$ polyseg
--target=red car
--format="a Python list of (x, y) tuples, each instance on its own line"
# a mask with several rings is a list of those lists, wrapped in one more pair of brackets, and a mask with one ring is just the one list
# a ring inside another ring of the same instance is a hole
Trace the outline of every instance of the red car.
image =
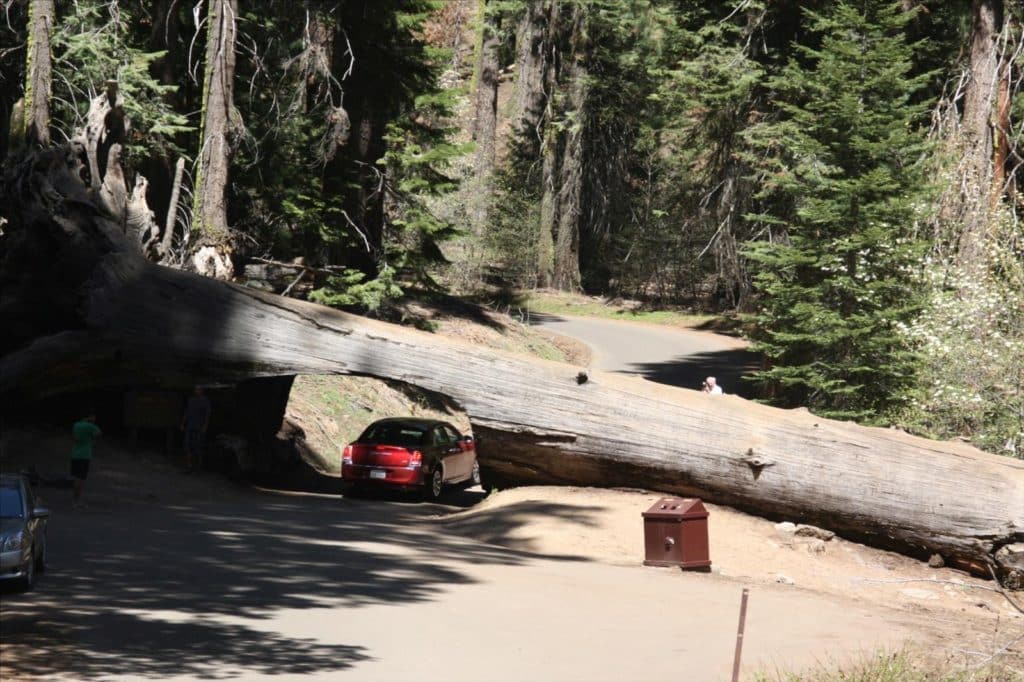
[(342, 460), (342, 478), (347, 490), (374, 487), (420, 491), (428, 499), (438, 499), (445, 485), (461, 483), (475, 485), (480, 483), (480, 470), (476, 455), (475, 441), (472, 435), (463, 435), (449, 423), (436, 420), (413, 418), (390, 418), (373, 422), (359, 438), (344, 449)]

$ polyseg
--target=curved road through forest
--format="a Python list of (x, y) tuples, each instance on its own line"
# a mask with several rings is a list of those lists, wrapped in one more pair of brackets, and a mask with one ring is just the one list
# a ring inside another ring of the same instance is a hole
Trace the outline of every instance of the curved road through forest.
[(748, 350), (745, 342), (737, 338), (709, 332), (656, 325), (647, 323), (593, 318), (581, 318), (533, 313), (529, 322), (536, 327), (581, 341), (590, 347), (593, 353), (591, 368), (640, 376), (659, 383), (698, 390), (706, 376), (715, 376), (725, 392), (751, 398), (753, 386), (739, 377), (758, 368), (758, 356)]

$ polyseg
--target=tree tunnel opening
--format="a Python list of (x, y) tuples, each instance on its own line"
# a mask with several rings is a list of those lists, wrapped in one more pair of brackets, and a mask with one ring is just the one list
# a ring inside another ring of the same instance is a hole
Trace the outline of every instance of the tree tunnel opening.
[(462, 407), (449, 396), (402, 381), (355, 374), (349, 375), (298, 375), (293, 383), (283, 420), (284, 427), (293, 431), (297, 454), (318, 472), (332, 476), (340, 475), (340, 459), (345, 445), (356, 439), (369, 424), (380, 418), (407, 416), (432, 418), (447, 421), (464, 433), (471, 430), (468, 416)]
[[(35, 400), (4, 405), (4, 428), (39, 429), (52, 433), (70, 432), (71, 424), (93, 412), (105, 435), (118, 440), (131, 449), (159, 452), (176, 462), (183, 456), (183, 435), (180, 429), (184, 408), (196, 385), (202, 388), (212, 407), (204, 448), (203, 469), (273, 485), (280, 479), (316, 488), (315, 476), (339, 477), (341, 451), (374, 420), (396, 416), (428, 417), (447, 421), (463, 432), (471, 431), (468, 417), (460, 405), (450, 397), (406, 382), (361, 375), (301, 375), (256, 378), (234, 383), (198, 380), (193, 384), (119, 386), (69, 392)], [(31, 448), (30, 443), (18, 438), (13, 448)]]

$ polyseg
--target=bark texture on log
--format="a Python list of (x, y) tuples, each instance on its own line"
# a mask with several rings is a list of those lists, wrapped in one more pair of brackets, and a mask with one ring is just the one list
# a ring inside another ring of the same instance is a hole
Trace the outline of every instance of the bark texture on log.
[(811, 523), (869, 543), (923, 556), (938, 552), (949, 562), (983, 570), (992, 561), (1010, 580), (1017, 554), (1002, 548), (1024, 541), (1024, 462), (983, 453), (963, 444), (926, 441), (899, 432), (819, 419), (803, 410), (783, 411), (728, 396), (714, 396), (604, 373), (581, 374), (577, 367), (509, 355), (158, 266), (145, 260), (82, 179), (80, 156), (63, 147), (32, 155), (6, 175), (2, 200), (10, 209), (0, 260), (0, 319), (6, 332), (0, 339), (0, 392), (5, 400), (27, 400), (84, 389), (220, 381), (300, 374), (354, 374), (397, 380), (451, 397), (464, 408), (482, 440), (479, 457), (491, 475), (518, 482), (641, 487), (696, 496), (766, 515)]

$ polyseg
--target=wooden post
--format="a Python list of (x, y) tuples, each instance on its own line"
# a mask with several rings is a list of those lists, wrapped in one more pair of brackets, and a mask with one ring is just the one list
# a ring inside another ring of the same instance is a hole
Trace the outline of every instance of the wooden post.
[(749, 594), (749, 590), (745, 587), (742, 592), (740, 613), (732, 676), (732, 682), (739, 682), (739, 678), (742, 648), (744, 635), (746, 614)]

